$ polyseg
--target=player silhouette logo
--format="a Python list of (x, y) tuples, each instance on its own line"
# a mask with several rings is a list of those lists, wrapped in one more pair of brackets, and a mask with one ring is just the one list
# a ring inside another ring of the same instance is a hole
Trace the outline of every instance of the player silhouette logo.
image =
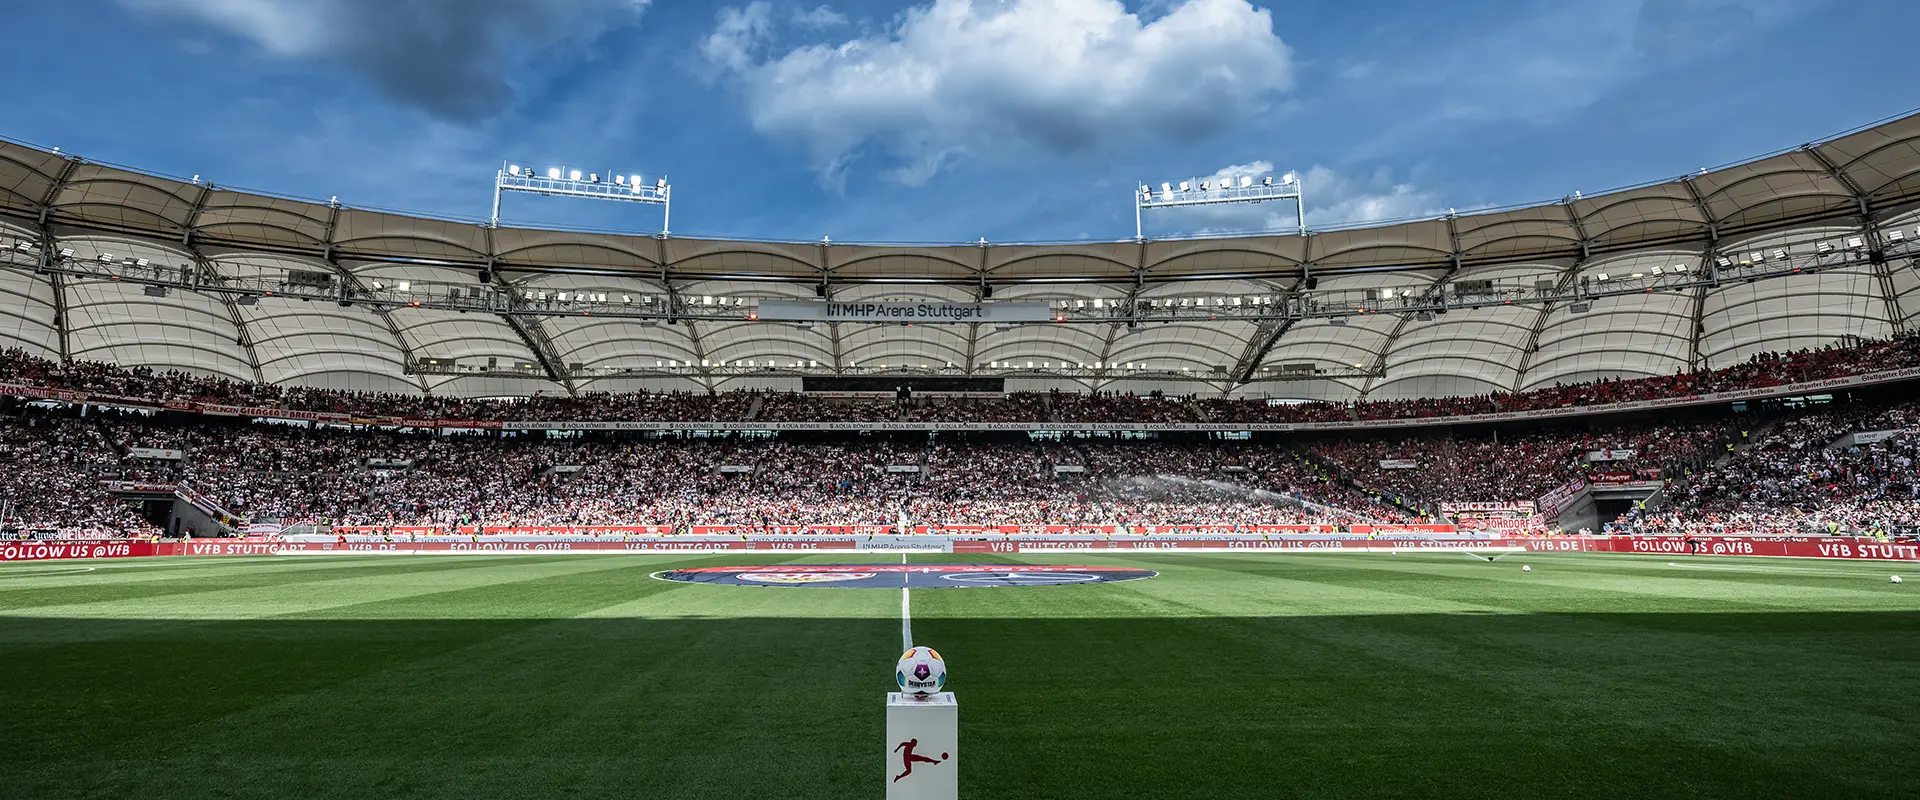
[(901, 743), (894, 748), (893, 752), (902, 754), (904, 771), (892, 779), (895, 783), (911, 774), (915, 763), (938, 764), (948, 759), (949, 754), (944, 752), (940, 754), (940, 759), (935, 759), (920, 755), (914, 752), (919, 743), (916, 737)]

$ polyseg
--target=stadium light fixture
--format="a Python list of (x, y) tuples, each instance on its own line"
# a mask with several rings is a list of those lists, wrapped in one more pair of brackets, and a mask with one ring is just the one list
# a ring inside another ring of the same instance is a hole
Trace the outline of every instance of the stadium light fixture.
[(1256, 203), (1278, 200), (1294, 201), (1296, 231), (1305, 236), (1304, 203), (1302, 189), (1293, 172), (1282, 175), (1281, 186), (1275, 186), (1271, 175), (1263, 176), (1257, 185), (1251, 175), (1225, 177), (1218, 179), (1195, 179), (1178, 182), (1178, 197), (1172, 192), (1173, 182), (1162, 182), (1162, 192), (1156, 197), (1147, 184), (1140, 184), (1133, 197), (1136, 213), (1136, 242), (1144, 242), (1143, 211), (1150, 209), (1195, 206)]
[(639, 174), (617, 174), (611, 171), (586, 171), (560, 166), (547, 168), (544, 179), (531, 168), (523, 169), (517, 165), (503, 163), (497, 173), (493, 193), (490, 226), (499, 227), (502, 194), (509, 192), (518, 192), (543, 196), (560, 196), (661, 205), (663, 212), (660, 236), (670, 234), (671, 188), (664, 175), (648, 185)]

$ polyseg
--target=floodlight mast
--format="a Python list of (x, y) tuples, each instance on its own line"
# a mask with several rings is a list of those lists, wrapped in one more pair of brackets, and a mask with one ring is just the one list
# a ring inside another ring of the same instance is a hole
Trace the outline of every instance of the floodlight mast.
[(1297, 230), (1303, 237), (1307, 231), (1304, 216), (1303, 184), (1296, 173), (1287, 172), (1277, 180), (1271, 174), (1256, 179), (1251, 175), (1217, 179), (1192, 179), (1176, 182), (1162, 182), (1157, 190), (1151, 185), (1143, 184), (1136, 189), (1133, 196), (1136, 209), (1136, 242), (1144, 242), (1143, 211), (1148, 209), (1263, 202), (1275, 200), (1291, 200), (1295, 202)]
[(496, 229), (499, 225), (502, 193), (519, 192), (544, 196), (559, 196), (660, 205), (663, 209), (661, 236), (668, 236), (670, 229), (671, 187), (664, 176), (659, 176), (647, 183), (640, 174), (616, 174), (609, 172), (584, 172), (563, 166), (550, 168), (542, 175), (533, 168), (503, 162), (495, 180), (490, 225)]

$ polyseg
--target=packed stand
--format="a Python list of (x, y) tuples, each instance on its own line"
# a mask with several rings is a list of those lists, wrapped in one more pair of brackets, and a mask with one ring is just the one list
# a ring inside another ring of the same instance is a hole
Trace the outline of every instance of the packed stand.
[(121, 466), (121, 459), (105, 436), (88, 420), (39, 412), (29, 408), (0, 418), (0, 531), (8, 537), (55, 534), (64, 537), (119, 537), (155, 534), (159, 529), (143, 520), (133, 508), (113, 496), (101, 482), (111, 480), (137, 480), (148, 476)]
[[(1703, 462), (1738, 437), (1738, 431), (1725, 421), (1668, 423), (1653, 427), (1619, 427), (1600, 432), (1557, 431), (1515, 435), (1481, 434), (1435, 435), (1389, 438), (1345, 438), (1321, 440), (1311, 450), (1355, 483), (1398, 499), (1404, 504), (1436, 511), (1441, 503), (1529, 502), (1596, 469), (1664, 470)], [(1588, 462), (1589, 452), (1627, 450), (1631, 457), (1618, 461)]]
[[(1617, 530), (1647, 533), (1770, 534), (1854, 534), (1883, 535), (1920, 533), (1920, 479), (1916, 479), (1916, 460), (1920, 460), (1920, 402), (1821, 409), (1780, 423), (1720, 465), (1691, 476), (1669, 504), (1627, 514), (1613, 525)], [(1860, 432), (1891, 432), (1877, 442), (1847, 444), (1844, 437)]]
[[(478, 434), (420, 435), (363, 427), (266, 423), (130, 413), (81, 417), (37, 410), (8, 424), (5, 453), (13, 465), (0, 495), (31, 524), (142, 529), (137, 520), (101, 484), (109, 479), (174, 482), (221, 510), (256, 523), (328, 526), (515, 527), (641, 525), (681, 531), (708, 525), (747, 530), (813, 525), (910, 526), (924, 524), (1336, 524), (1409, 520), (1403, 513), (1343, 486), (1291, 452), (1273, 445), (1140, 442), (905, 443), (885, 438), (817, 441), (754, 437), (662, 438)], [(134, 447), (181, 451), (179, 461), (134, 458)]]

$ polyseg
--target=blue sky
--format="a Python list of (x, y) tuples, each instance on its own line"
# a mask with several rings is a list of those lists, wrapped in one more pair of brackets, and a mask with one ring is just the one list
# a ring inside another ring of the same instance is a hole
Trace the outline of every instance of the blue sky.
[[(667, 175), (675, 185), (674, 234), (836, 241), (1017, 241), (1131, 238), (1133, 185), (1252, 168), (1305, 174), (1310, 224), (1326, 225), (1541, 200), (1667, 177), (1801, 143), (1918, 107), (1909, 52), (1920, 3), (1819, 0), (1512, 0), (1480, 4), (1273, 0), (922, 0), (918, 2), (734, 0), (23, 0), (9, 4), (0, 135), (150, 170), (355, 205), (478, 218), (486, 213), (492, 172), (502, 161)], [(509, 197), (507, 223), (657, 230), (657, 210), (634, 206)], [(1276, 206), (1154, 214), (1149, 236), (1252, 229), (1277, 224)]]

